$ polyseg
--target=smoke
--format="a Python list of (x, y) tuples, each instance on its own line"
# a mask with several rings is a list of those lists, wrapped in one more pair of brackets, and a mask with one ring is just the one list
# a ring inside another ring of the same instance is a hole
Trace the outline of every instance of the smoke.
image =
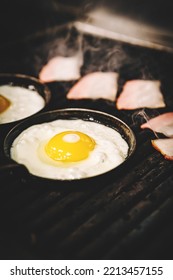
[[(147, 114), (145, 110), (146, 109), (141, 109), (141, 110), (132, 114), (132, 119), (133, 125), (136, 125), (136, 123), (140, 125), (145, 119), (145, 122), (148, 122), (152, 117)], [(156, 138), (159, 138), (158, 134), (153, 130), (151, 126), (150, 127), (150, 128), (153, 132)], [(156, 110), (152, 111), (153, 114), (154, 112)], [(157, 116), (159, 114), (157, 111)], [(156, 114), (154, 114), (155, 115), (156, 117)]]
[(145, 111), (145, 109), (141, 109), (140, 111), (133, 113), (132, 118), (133, 124), (135, 124), (139, 119), (140, 122), (144, 120), (147, 122), (147, 120), (148, 122), (150, 118), (149, 117)]
[[(127, 53), (123, 48), (121, 43), (114, 40), (106, 39), (104, 37), (100, 37), (96, 35), (87, 34), (84, 30), (80, 29), (76, 29), (75, 25), (67, 23), (67, 26), (61, 29), (55, 28), (51, 28), (44, 39), (40, 50), (40, 41), (38, 46), (34, 51), (34, 58), (37, 71), (51, 59), (56, 56), (63, 56), (67, 57), (74, 56), (78, 55), (83, 66), (81, 69), (81, 74), (84, 75), (88, 73), (96, 71), (109, 72), (119, 72), (123, 65), (126, 65), (132, 63), (131, 57)], [(79, 19), (86, 23), (90, 23), (90, 12), (97, 8), (102, 6), (102, 1), (82, 1), (82, 4), (78, 5), (78, 6), (70, 4), (76, 12), (72, 11), (75, 15), (79, 15), (79, 10), (81, 11), (81, 15)], [(51, 10), (59, 12), (61, 9), (67, 9), (64, 4), (62, 8), (59, 3), (55, 0), (51, 0)], [(52, 16), (54, 17), (57, 14), (54, 12)], [(46, 5), (46, 2), (43, 3)], [(58, 18), (58, 12), (57, 15)]]
[[(34, 50), (34, 64), (37, 72), (51, 59), (56, 56), (63, 56), (68, 57), (78, 55), (81, 62), (81, 75), (85, 75), (89, 73), (97, 71), (108, 72), (116, 72), (120, 74), (119, 84), (120, 84), (127, 80), (134, 79), (154, 79), (153, 70), (156, 71), (157, 67), (150, 68), (149, 61), (147, 57), (149, 53), (142, 51), (135, 46), (131, 46), (120, 41), (99, 36), (90, 34), (86, 32), (85, 27), (83, 30), (76, 27), (74, 23), (69, 24), (67, 23), (62, 30), (57, 27), (50, 29), (43, 41), (39, 41)], [(76, 15), (78, 15), (80, 9), (81, 13), (79, 19), (86, 23), (91, 24), (90, 12), (102, 6), (103, 1), (82, 1), (82, 4), (74, 7), (77, 9)], [(56, 0), (51, 0), (53, 10), (59, 11), (60, 6)], [(53, 16), (57, 14), (55, 12)]]

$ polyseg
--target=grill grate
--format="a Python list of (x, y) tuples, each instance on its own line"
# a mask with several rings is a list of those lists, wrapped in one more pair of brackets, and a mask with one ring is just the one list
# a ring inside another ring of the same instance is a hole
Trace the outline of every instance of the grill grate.
[[(48, 83), (53, 95), (49, 108), (53, 109), (69, 107), (79, 107), (99, 110), (110, 113), (122, 119), (133, 129), (137, 139), (137, 148), (134, 156), (130, 164), (106, 182), (101, 185), (94, 185), (89, 187), (83, 186), (77, 189), (65, 189), (58, 190), (45, 187), (28, 180), (24, 169), (19, 166), (15, 172), (10, 168), (5, 169), (3, 165), (3, 155), (0, 171), (0, 176), (3, 182), (0, 189), (1, 217), (1, 229), (0, 238), (2, 258), (12, 259), (38, 259), (118, 259), (151, 258), (160, 259), (172, 257), (172, 242), (173, 225), (171, 216), (173, 205), (173, 177), (172, 173), (173, 167), (172, 162), (166, 160), (156, 151), (152, 148), (150, 140), (155, 136), (152, 132), (146, 130), (142, 131), (139, 127), (143, 120), (140, 116), (140, 110), (128, 111), (116, 111), (114, 103), (104, 100), (85, 100), (71, 101), (66, 99), (66, 94), (74, 82), (64, 83)], [(150, 79), (161, 79), (162, 87), (167, 105), (167, 109), (145, 110), (149, 117), (173, 109), (173, 99), (172, 95), (173, 85), (171, 79), (171, 68), (173, 60), (173, 54), (148, 49), (106, 39), (97, 38), (89, 35), (83, 35), (84, 65), (82, 69), (82, 75), (96, 70), (109, 71), (116, 71), (120, 72), (119, 88), (120, 92), (124, 82), (129, 79), (137, 78)], [(0, 57), (2, 61), (0, 71), (17, 72), (38, 76), (38, 70), (49, 55), (48, 50), (52, 43), (55, 53), (60, 51), (58, 44), (63, 44), (62, 37), (66, 38), (67, 31), (58, 34), (50, 34), (38, 40), (34, 37), (26, 48), (22, 44), (12, 52), (11, 59), (7, 62), (1, 52)], [(76, 41), (80, 35), (76, 30), (70, 30), (69, 42), (69, 48), (76, 47)]]

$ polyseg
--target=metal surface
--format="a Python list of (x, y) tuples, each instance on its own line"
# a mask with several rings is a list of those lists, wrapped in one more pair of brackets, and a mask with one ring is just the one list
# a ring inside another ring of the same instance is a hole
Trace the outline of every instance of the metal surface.
[[(87, 20), (90, 22), (81, 21), (77, 21), (73, 24), (78, 30), (87, 34), (91, 34), (97, 36), (101, 36), (99, 37), (106, 38), (116, 40), (134, 45), (136, 45), (145, 47), (158, 50), (161, 50), (173, 53), (173, 46), (169, 45), (168, 43), (164, 44), (164, 42), (160, 40), (160, 41), (156, 39), (159, 35), (154, 34), (158, 32), (154, 31), (153, 30), (153, 34), (150, 34), (151, 30), (150, 29), (150, 33), (148, 29), (148, 37), (143, 35), (144, 36), (138, 36), (133, 34), (129, 34), (121, 30), (112, 29), (105, 26), (104, 25), (104, 20), (102, 25), (99, 24), (99, 21), (95, 20)], [(122, 19), (118, 20), (120, 21), (119, 25), (122, 25), (122, 21), (125, 26), (129, 27), (129, 21), (122, 18)], [(134, 30), (136, 34), (136, 32), (141, 35), (141, 30), (139, 26), (139, 30), (138, 31)], [(138, 26), (137, 24), (133, 22), (134, 29)], [(102, 15), (100, 15), (101, 20), (102, 19)], [(115, 27), (116, 25), (116, 20), (115, 22)], [(161, 33), (160, 38), (162, 36)]]
[(93, 32), (102, 34), (104, 33), (107, 37), (142, 46), (165, 50), (166, 51), (173, 51), (173, 34), (172, 30), (173, 26), (172, 14), (170, 13), (171, 5), (166, 1), (163, 2), (158, 0), (159, 1), (146, 1), (143, 3), (139, 3), (139, 1), (133, 0), (129, 3), (129, 1), (123, 1), (117, 0), (115, 1), (103, 1), (104, 3), (100, 4), (98, 3), (95, 8), (90, 9), (85, 15), (85, 18), (78, 19), (80, 20), (79, 28), (83, 26), (86, 30), (90, 30)]
[[(82, 35), (82, 48), (84, 56), (84, 64), (81, 70), (82, 76), (92, 71), (117, 71), (120, 76), (118, 83), (118, 95), (121, 91), (123, 84), (129, 79), (159, 79), (162, 85), (161, 89), (167, 106), (163, 109), (151, 109), (127, 111), (118, 111), (114, 102), (101, 99), (97, 100), (67, 100), (66, 95), (68, 91), (75, 82), (54, 82), (48, 84), (52, 94), (50, 105), (51, 109), (82, 107), (110, 113), (126, 122), (133, 130), (137, 139), (137, 148), (130, 165), (124, 167), (116, 176), (112, 176), (101, 184), (82, 187), (75, 190), (66, 188), (59, 190), (28, 180), (25, 171), (20, 165), (14, 172), (14, 167), (6, 168), (2, 166), (0, 170), (0, 177), (3, 182), (0, 187), (1, 223), (0, 241), (1, 249), (0, 254), (2, 259), (168, 259), (173, 257), (172, 253), (173, 243), (172, 239), (173, 229), (172, 215), (173, 207), (173, 163), (168, 161), (151, 146), (151, 139), (156, 137), (150, 130), (140, 130), (140, 124), (145, 121), (143, 117), (144, 111), (149, 117), (173, 110), (173, 93), (172, 73), (173, 55), (167, 52), (135, 46), (114, 40), (104, 39), (90, 35)], [(77, 50), (81, 34), (73, 29), (57, 33), (47, 34), (42, 38), (33, 37), (28, 46), (21, 43), (14, 48), (9, 47), (0, 53), (1, 62), (0, 71), (25, 73), (37, 77), (40, 69), (50, 57), (59, 54), (70, 54)]]
[[(141, 2), (137, 0), (131, 0), (130, 5), (128, 0), (120, 1), (122, 0), (75, 0), (71, 1), (67, 0), (39, 0), (35, 1), (31, 0), (26, 0), (24, 4), (22, 0), (16, 0), (9, 4), (8, 1), (4, 1), (0, 11), (0, 26), (1, 46), (4, 46), (10, 43), (13, 44), (16, 40), (20, 41), (23, 38), (28, 39), (35, 35), (40, 36), (41, 33), (52, 28), (56, 29), (57, 25), (62, 26), (73, 23), (80, 30), (105, 37), (136, 45), (168, 51), (173, 51), (173, 33), (172, 4), (170, 0), (148, 0)], [(4, 24), (10, 17), (12, 24)], [(19, 21), (15, 21), (17, 17)]]

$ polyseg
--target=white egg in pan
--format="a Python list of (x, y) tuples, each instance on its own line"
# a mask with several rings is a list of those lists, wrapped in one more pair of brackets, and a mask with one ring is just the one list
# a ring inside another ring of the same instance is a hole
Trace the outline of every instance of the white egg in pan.
[(7, 136), (4, 145), (5, 154), (14, 161), (25, 166), (32, 175), (43, 178), (57, 180), (67, 180), (71, 181), (94, 177), (108, 172), (114, 169), (128, 159), (133, 153), (135, 149), (135, 137), (132, 131), (124, 122), (113, 116), (102, 112), (87, 109), (73, 108), (53, 111), (39, 114), (13, 128)]
[(48, 103), (50, 98), (50, 93), (47, 87), (43, 84), (37, 79), (26, 75), (18, 74), (9, 74), (0, 74), (0, 124), (4, 124), (11, 123), (24, 119), (36, 113), (41, 111)]

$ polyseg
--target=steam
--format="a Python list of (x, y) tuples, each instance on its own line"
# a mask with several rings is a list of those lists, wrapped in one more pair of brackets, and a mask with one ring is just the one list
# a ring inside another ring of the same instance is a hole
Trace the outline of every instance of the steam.
[(149, 117), (145, 111), (144, 109), (143, 109), (139, 111), (134, 113), (132, 116), (132, 120), (134, 124), (135, 123), (137, 119), (143, 120), (143, 118), (146, 122), (149, 121), (150, 118)]
[[(147, 123), (150, 119), (150, 118), (145, 111), (145, 109), (143, 109), (137, 112), (133, 113), (132, 118), (132, 120), (133, 124), (137, 124), (135, 123), (138, 122), (138, 119), (140, 123), (142, 123), (144, 119)], [(159, 139), (159, 137), (157, 133), (153, 130), (152, 126), (150, 126), (150, 128), (153, 132), (155, 136), (155, 137)]]
[[(106, 72), (118, 72), (123, 79), (128, 80), (134, 78), (149, 79), (153, 79), (153, 75), (150, 74), (150, 69), (145, 64), (145, 60), (143, 57), (136, 55), (132, 52), (128, 52), (126, 47), (124, 49), (124, 42), (108, 39), (94, 35), (88, 35), (85, 29), (79, 29), (73, 24), (68, 24), (61, 29), (55, 28), (50, 29), (43, 41), (41, 49), (39, 44), (34, 51), (34, 67), (37, 72), (51, 59), (56, 56), (61, 56), (68, 57), (77, 56), (78, 58), (81, 69), (81, 74), (85, 75), (89, 73), (97, 71)], [(95, 1), (85, 1), (78, 7), (74, 7), (77, 9), (76, 16), (84, 17), (84, 23), (90, 23), (91, 21), (90, 12), (102, 6), (104, 1), (97, 1), (93, 3)], [(53, 10), (61, 10), (60, 4), (59, 4), (54, 0), (50, 0), (53, 5)], [(64, 4), (62, 8), (67, 9)]]

